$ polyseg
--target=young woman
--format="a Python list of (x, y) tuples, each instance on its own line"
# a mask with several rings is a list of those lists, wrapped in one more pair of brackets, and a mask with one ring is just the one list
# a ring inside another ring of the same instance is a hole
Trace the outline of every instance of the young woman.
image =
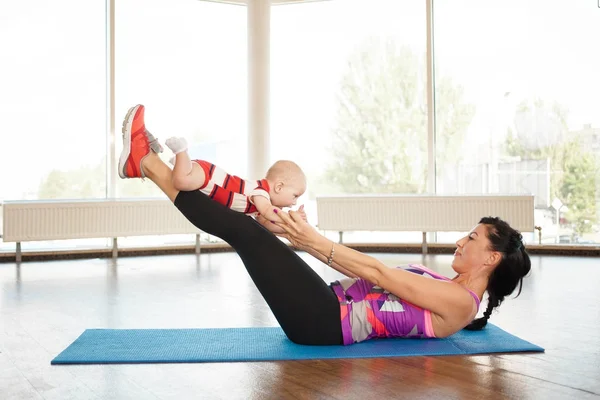
[[(147, 177), (159, 187), (189, 221), (203, 231), (221, 238), (231, 245), (241, 258), (249, 274), (289, 339), (296, 343), (312, 345), (329, 345), (350, 344), (377, 337), (446, 337), (462, 329), (482, 329), (493, 311), (518, 285), (520, 293), (523, 277), (529, 273), (531, 265), (520, 233), (498, 218), (482, 218), (470, 233), (459, 240), (452, 265), (457, 274), (452, 280), (419, 265), (391, 269), (374, 258), (333, 242), (320, 234), (303, 219), (300, 211), (278, 212), (282, 222), (276, 223), (285, 231), (283, 235), (297, 248), (305, 251), (348, 277), (327, 285), (291, 248), (262, 226), (274, 223), (259, 217), (258, 221), (215, 202), (199, 191), (179, 191), (173, 185), (171, 169), (157, 156), (157, 140), (145, 130), (143, 115), (123, 127), (124, 144), (119, 166), (120, 175), (125, 178)], [(481, 298), (487, 290), (489, 301), (484, 317), (475, 320)]]

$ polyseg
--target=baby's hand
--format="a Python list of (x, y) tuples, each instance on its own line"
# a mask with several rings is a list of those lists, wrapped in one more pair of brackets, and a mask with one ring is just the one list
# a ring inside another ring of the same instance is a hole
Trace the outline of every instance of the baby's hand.
[(298, 209), (297, 211), (300, 215), (302, 219), (306, 222), (308, 222), (307, 219), (307, 215), (305, 211), (304, 210), (304, 205), (301, 205)]

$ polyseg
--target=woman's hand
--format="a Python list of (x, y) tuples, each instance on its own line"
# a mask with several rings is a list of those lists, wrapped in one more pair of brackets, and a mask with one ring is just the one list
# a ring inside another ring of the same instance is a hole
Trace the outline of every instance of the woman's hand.
[[(292, 238), (286, 233), (275, 233), (276, 236), (281, 237), (289, 241), (292, 246), (296, 249), (302, 251), (307, 251), (308, 247), (303, 246)], [(279, 228), (283, 230), (284, 229), (278, 226), (277, 228)]]
[(283, 222), (276, 222), (277, 225), (285, 230), (286, 234), (280, 235), (291, 242), (294, 247), (301, 249), (307, 247), (313, 247), (321, 235), (310, 225), (303, 219), (303, 212), (291, 211), (289, 213), (281, 212), (277, 214)]

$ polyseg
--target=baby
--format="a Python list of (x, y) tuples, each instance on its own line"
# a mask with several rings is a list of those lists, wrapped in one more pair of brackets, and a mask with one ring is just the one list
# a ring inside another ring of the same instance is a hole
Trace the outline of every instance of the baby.
[[(279, 221), (277, 214), (279, 208), (296, 206), (297, 199), (306, 191), (306, 177), (300, 167), (292, 161), (280, 160), (274, 163), (268, 170), (265, 178), (257, 181), (249, 181), (228, 173), (214, 164), (204, 160), (191, 160), (188, 153), (188, 144), (184, 138), (174, 137), (167, 139), (165, 143), (175, 155), (174, 166), (172, 177), (175, 188), (183, 191), (200, 190), (214, 200), (232, 209), (254, 217), (261, 216), (272, 222)], [(277, 233), (280, 229), (273, 222), (272, 226), (267, 225), (268, 229)], [(299, 211), (303, 212), (302, 206)]]

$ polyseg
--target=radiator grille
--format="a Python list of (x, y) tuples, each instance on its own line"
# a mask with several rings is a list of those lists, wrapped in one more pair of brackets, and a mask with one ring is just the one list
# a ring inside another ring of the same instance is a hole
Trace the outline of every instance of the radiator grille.
[(366, 196), (345, 196), (317, 197), (317, 205), (318, 227), (323, 230), (348, 231), (417, 231), (421, 232), (452, 231), (469, 231), (483, 216), (495, 216), (500, 217), (522, 232), (532, 232), (534, 228), (534, 196), (522, 195), (488, 196), (470, 196), (396, 195)]
[(200, 233), (174, 206), (169, 200), (98, 200), (96, 201), (59, 201), (7, 202), (3, 204), (3, 242), (10, 242), (72, 239), (79, 238), (103, 238), (152, 235)]

